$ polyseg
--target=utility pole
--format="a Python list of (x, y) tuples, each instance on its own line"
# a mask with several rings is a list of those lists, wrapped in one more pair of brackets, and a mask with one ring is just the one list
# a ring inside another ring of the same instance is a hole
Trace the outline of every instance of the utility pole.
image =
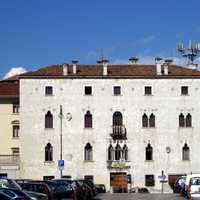
[[(62, 150), (62, 124), (63, 116), (62, 105), (60, 105), (60, 112), (59, 116), (60, 120), (60, 160), (61, 162), (63, 156), (62, 153), (63, 155)], [(62, 178), (62, 170), (63, 170), (61, 166), (60, 168), (60, 178)]]

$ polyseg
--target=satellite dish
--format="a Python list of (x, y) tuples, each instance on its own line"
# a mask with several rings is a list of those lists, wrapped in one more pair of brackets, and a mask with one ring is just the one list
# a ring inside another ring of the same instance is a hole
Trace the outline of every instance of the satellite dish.
[(66, 115), (66, 119), (69, 121), (71, 121), (72, 117), (71, 113), (67, 113)]
[(169, 154), (171, 151), (171, 149), (168, 145), (166, 148), (166, 152)]

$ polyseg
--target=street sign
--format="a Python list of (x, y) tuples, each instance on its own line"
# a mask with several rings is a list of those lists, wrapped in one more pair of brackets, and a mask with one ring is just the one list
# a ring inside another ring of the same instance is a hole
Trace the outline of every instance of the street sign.
[(160, 175), (162, 176), (158, 176), (158, 178), (160, 181), (164, 181), (166, 178), (166, 176), (164, 175)]
[(58, 160), (58, 168), (61, 170), (65, 169), (64, 168), (64, 160)]

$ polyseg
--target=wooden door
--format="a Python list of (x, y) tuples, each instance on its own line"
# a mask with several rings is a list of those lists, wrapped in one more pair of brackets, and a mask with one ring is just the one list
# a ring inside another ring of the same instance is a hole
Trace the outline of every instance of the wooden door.
[(125, 173), (111, 173), (110, 176), (110, 184), (112, 187), (113, 188), (113, 192), (127, 192), (127, 174)]

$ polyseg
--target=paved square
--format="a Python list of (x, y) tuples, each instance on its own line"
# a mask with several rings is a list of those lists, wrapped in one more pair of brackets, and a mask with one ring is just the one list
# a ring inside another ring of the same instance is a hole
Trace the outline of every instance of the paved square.
[(143, 194), (125, 193), (115, 193), (113, 194), (108, 193), (104, 194), (100, 194), (94, 199), (99, 200), (183, 200), (185, 199), (178, 194)]

